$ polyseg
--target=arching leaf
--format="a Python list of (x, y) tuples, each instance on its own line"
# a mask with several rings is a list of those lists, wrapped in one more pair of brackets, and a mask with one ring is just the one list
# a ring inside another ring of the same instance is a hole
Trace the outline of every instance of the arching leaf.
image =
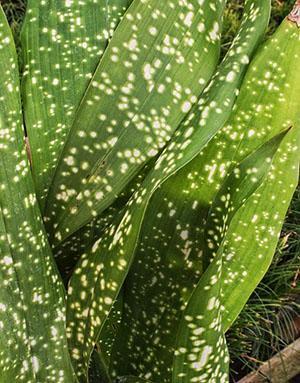
[[(87, 361), (104, 322), (121, 287), (131, 263), (137, 244), (145, 210), (151, 196), (161, 182), (197, 155), (211, 138), (226, 121), (229, 115), (236, 96), (236, 92), (248, 62), (248, 57), (256, 46), (261, 34), (265, 27), (269, 12), (269, 3), (262, 13), (258, 11), (251, 13), (252, 18), (246, 18), (247, 22), (237, 39), (244, 42), (241, 50), (239, 44), (234, 44), (231, 53), (227, 57), (200, 101), (180, 128), (175, 140), (168, 147), (153, 169), (146, 178), (142, 188), (137, 191), (129, 203), (121, 222), (116, 222), (106, 231), (106, 235), (95, 244), (91, 252), (83, 256), (70, 281), (68, 313), (71, 349), (74, 359), (82, 358)], [(257, 35), (249, 34), (256, 20), (259, 27)], [(77, 366), (80, 371), (84, 371), (85, 365), (80, 361)], [(195, 129), (203, 124), (203, 120), (207, 123), (206, 127), (201, 129)], [(210, 110), (210, 120), (206, 117)], [(83, 290), (84, 292), (82, 296), (78, 292)], [(164, 160), (166, 166), (162, 167)], [(161, 381), (165, 378), (160, 376)], [(228, 81), (224, 81), (227, 77)]]
[(218, 62), (220, 47), (220, 26), (225, 0), (202, 1), (194, 0), (185, 1), (175, 0), (165, 2), (158, 0), (136, 0), (132, 4), (116, 31), (102, 59), (80, 106), (63, 152), (48, 196), (46, 213), (49, 232), (53, 233), (55, 245), (63, 240), (110, 206), (128, 183), (167, 143), (183, 118), (195, 102), (213, 73)]

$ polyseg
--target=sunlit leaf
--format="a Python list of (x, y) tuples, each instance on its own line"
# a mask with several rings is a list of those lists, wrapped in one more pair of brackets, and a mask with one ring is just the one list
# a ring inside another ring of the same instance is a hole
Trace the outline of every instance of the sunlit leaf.
[(227, 246), (223, 258), (224, 270), (223, 274), (222, 301), (225, 309), (223, 315), (224, 330), (228, 330), (244, 306), (253, 291), (268, 270), (274, 255), (285, 216), (299, 181), (299, 172), (300, 124), (297, 128), (293, 128), (282, 144), (273, 162), (272, 168), (263, 184), (258, 190), (237, 213), (226, 235)]
[[(262, 183), (270, 169), (273, 158), (287, 132), (285, 131), (263, 145), (244, 160), (232, 170), (214, 199), (208, 218), (207, 229), (213, 237), (213, 243), (215, 251), (213, 260), (200, 279), (188, 302), (187, 306), (184, 310), (177, 337), (177, 345), (172, 372), (172, 383), (183, 383), (207, 381), (224, 383), (228, 382), (228, 368), (229, 359), (225, 349), (222, 313), (224, 305), (222, 298), (223, 276), (223, 256), (226, 245), (226, 233), (235, 214)], [(236, 269), (239, 270), (239, 264)]]
[[(135, 373), (138, 365), (138, 372), (144, 375), (150, 370), (156, 371), (157, 379), (162, 380), (162, 372), (169, 369), (172, 361), (175, 344), (174, 334), (177, 330), (181, 313), (194, 287), (203, 271), (202, 256), (204, 247), (203, 240), (204, 234), (203, 230), (210, 203), (222, 179), (216, 185), (212, 185), (211, 172), (208, 168), (211, 159), (217, 162), (219, 147), (223, 147), (223, 140), (220, 136), (215, 142), (210, 144), (189, 164), (168, 180), (156, 191), (151, 200), (144, 219), (134, 261), (124, 287), (125, 308), (123, 315), (121, 328), (115, 343), (115, 355), (113, 355), (113, 369), (120, 375), (127, 373)], [(270, 10), (270, 3), (247, 1), (244, 19), (236, 41), (220, 69), (220, 73), (200, 110), (189, 123), (186, 136), (182, 138), (182, 142), (187, 142), (192, 129), (200, 125), (203, 118), (206, 114), (208, 105), (212, 105), (218, 100), (218, 105), (222, 105), (221, 93), (224, 102), (229, 104), (222, 114), (216, 112), (217, 118), (213, 115), (202, 129), (209, 131), (221, 127), (229, 116), (236, 92), (247, 66), (245, 57), (250, 57), (253, 50), (266, 28)], [(230, 77), (241, 61), (245, 64), (239, 68), (239, 76), (235, 77), (232, 82), (225, 82), (223, 78)], [(222, 178), (226, 175), (227, 168), (223, 167)], [(252, 33), (254, 25), (257, 35)], [(190, 141), (197, 143), (196, 139)], [(241, 45), (244, 49), (240, 50)]]

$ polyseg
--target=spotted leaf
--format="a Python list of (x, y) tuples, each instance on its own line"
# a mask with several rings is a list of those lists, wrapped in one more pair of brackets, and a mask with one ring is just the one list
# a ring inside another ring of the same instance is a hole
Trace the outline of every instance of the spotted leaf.
[(23, 70), (23, 84), (22, 88), (26, 127), (31, 149), (32, 161), (32, 169), (37, 193), (41, 206), (44, 206), (46, 195), (54, 174), (55, 169), (78, 106), (100, 59), (115, 28), (131, 0), (87, 0), (83, 2), (78, 0), (56, 0), (50, 1), (28, 0), (26, 15), (21, 35)]
[(26, 154), (22, 123), (22, 118), (19, 89), (19, 76), (17, 58), (12, 36), (3, 12), (0, 7), (0, 58), (2, 74), (0, 81), (1, 102), (0, 107), (0, 134), (1, 138), (0, 151), (0, 181), (1, 185), (0, 198), (0, 361), (0, 381), (32, 383), (39, 382), (52, 382), (69, 383), (76, 382), (74, 375), (68, 350), (65, 329), (65, 293), (48, 244), (34, 191), (34, 187)]
[(200, 279), (190, 298), (186, 307), (183, 312), (177, 336), (177, 342), (172, 373), (172, 383), (179, 383), (202, 382), (200, 381), (226, 383), (229, 379), (226, 366), (229, 362), (228, 354), (225, 350), (222, 313), (224, 303), (222, 299), (223, 273), (223, 256), (226, 245), (226, 233), (230, 224), (236, 213), (258, 188), (266, 177), (271, 167), (272, 161), (287, 131), (284, 131), (263, 145), (235, 167), (225, 180), (224, 184), (216, 196), (209, 213), (207, 226), (209, 231), (213, 231), (214, 247), (215, 251), (213, 260)]
[[(178, 329), (180, 314), (203, 271), (203, 230), (211, 199), (222, 180), (218, 179), (217, 185), (212, 184), (212, 173), (208, 168), (211, 159), (223, 165), (218, 153), (223, 147), (222, 136), (219, 141), (210, 143), (205, 149), (200, 150), (200, 154), (187, 165), (170, 178), (156, 191), (151, 199), (143, 222), (134, 260), (124, 286), (124, 309), (121, 327), (116, 340), (112, 360), (112, 370), (119, 376), (126, 373), (137, 373), (155, 380), (170, 381), (164, 376), (172, 363), (175, 344), (174, 334)], [(219, 74), (206, 96), (205, 103), (201, 103), (199, 110), (192, 110), (195, 115), (186, 128), (182, 141), (186, 143), (197, 126), (201, 125), (209, 106), (217, 103), (221, 110), (224, 101), (227, 105), (220, 115), (220, 110), (207, 121), (203, 130), (214, 131), (221, 128), (230, 114), (233, 102), (248, 62), (267, 26), (270, 10), (270, 2), (246, 1), (243, 21), (235, 42), (219, 70)], [(235, 77), (231, 81), (223, 81), (231, 76)], [(226, 176), (226, 167), (221, 176)], [(254, 27), (258, 34), (253, 34)], [(232, 150), (228, 148), (229, 155)]]
[(57, 169), (53, 183), (48, 196), (46, 214), (48, 221), (48, 230), (53, 233), (55, 245), (109, 207), (131, 179), (140, 171), (143, 166), (163, 148), (185, 115), (196, 101), (214, 71), (218, 61), (220, 44), (220, 26), (225, 0), (202, 1), (194, 0), (173, 0), (165, 2), (158, 0), (136, 0), (132, 4), (116, 31), (97, 69), (78, 111)]
[(267, 178), (258, 190), (237, 213), (226, 235), (226, 247), (223, 253), (222, 298), (222, 303), (224, 307), (223, 318), (224, 331), (228, 330), (246, 303), (248, 299), (267, 271), (272, 261), (284, 220), (294, 192), (299, 182), (299, 159), (300, 137), (300, 124), (297, 128), (293, 128), (284, 140), (279, 149)]
[[(259, 12), (257, 7), (249, 7), (251, 17), (245, 17), (245, 23), (237, 40), (243, 42), (240, 49), (239, 44), (235, 43), (230, 54), (226, 58), (212, 82), (199, 102), (179, 130), (174, 142), (169, 144), (162, 157), (157, 163), (155, 167), (147, 176), (143, 184), (130, 201), (121, 222), (116, 222), (107, 230), (105, 235), (96, 243), (90, 253), (84, 254), (70, 281), (69, 290), (68, 316), (71, 351), (81, 374), (84, 374), (89, 357), (104, 322), (123, 282), (131, 262), (138, 240), (145, 210), (152, 195), (162, 181), (188, 162), (199, 153), (211, 138), (226, 121), (229, 115), (236, 96), (236, 92), (248, 63), (248, 57), (253, 51), (266, 25), (270, 8), (269, 4)], [(258, 35), (252, 35), (253, 23), (257, 24)], [(207, 121), (206, 129), (198, 129), (194, 128), (203, 125), (202, 120)], [(211, 118), (207, 119), (207, 110), (211, 111)], [(219, 107), (223, 112), (219, 114)], [(163, 162), (166, 167), (161, 167)]]

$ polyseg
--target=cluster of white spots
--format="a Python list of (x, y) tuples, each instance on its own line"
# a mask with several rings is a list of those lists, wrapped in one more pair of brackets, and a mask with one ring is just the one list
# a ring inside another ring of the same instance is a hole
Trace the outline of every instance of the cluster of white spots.
[[(174, 329), (178, 327), (178, 320), (186, 306), (186, 302), (202, 272), (204, 240), (201, 225), (206, 222), (198, 218), (206, 215), (224, 179), (233, 165), (241, 160), (274, 133), (271, 128), (272, 109), (268, 102), (257, 98), (257, 74), (247, 78), (232, 119), (198, 155), (195, 161), (180, 172), (181, 180), (188, 181), (178, 184), (171, 178), (154, 195), (142, 230), (136, 251), (134, 264), (126, 281), (124, 310), (118, 342), (124, 348), (113, 350), (113, 367), (115, 376), (130, 373), (152, 380), (169, 381), (170, 365), (175, 350)], [(249, 60), (251, 50), (247, 44), (243, 44), (243, 49), (234, 49), (226, 70), (220, 70), (205, 94), (198, 103), (199, 113), (193, 109), (191, 115), (184, 123), (175, 138), (157, 164), (150, 180), (145, 187), (139, 190), (131, 201), (121, 222), (116, 219), (104, 236), (110, 239), (97, 241), (92, 252), (83, 257), (70, 290), (70, 313), (69, 330), (74, 346), (74, 359), (86, 359), (80, 362), (82, 369), (88, 364), (86, 358), (93, 345), (88, 335), (94, 334), (105, 318), (105, 314), (115, 299), (122, 279), (117, 267), (119, 258), (123, 260), (125, 268), (134, 239), (126, 233), (140, 220), (145, 204), (145, 193), (154, 190), (159, 184), (158, 172), (168, 176), (183, 160), (185, 154), (191, 152), (198, 133), (205, 129), (217, 130), (220, 126), (212, 126), (216, 116), (227, 119), (237, 92), (236, 86)], [(226, 377), (219, 367), (221, 361), (228, 362), (223, 337), (218, 338), (213, 345), (205, 341), (203, 333), (222, 334), (220, 311), (219, 291), (214, 290), (220, 280), (221, 265), (217, 264), (217, 272), (212, 275), (203, 289), (208, 296), (203, 309), (211, 316), (209, 320), (202, 315), (185, 317), (192, 347), (180, 346), (176, 352), (179, 356), (186, 355), (187, 367), (192, 376), (191, 382), (203, 381), (212, 375), (216, 381), (226, 382)], [(128, 129), (131, 119), (135, 118), (141, 132), (149, 128), (147, 114), (136, 117), (137, 104), (126, 98), (121, 100), (126, 105), (124, 129)], [(126, 144), (116, 151), (121, 160), (117, 167), (129, 164), (133, 149), (144, 150), (140, 147)], [(148, 70), (142, 70), (144, 80), (151, 82), (156, 75), (152, 60), (147, 60)], [(217, 235), (215, 241), (219, 241), (227, 228), (222, 221), (215, 222), (217, 227), (212, 229), (210, 235)], [(245, 279), (249, 274), (247, 268), (238, 268), (230, 272), (236, 281)], [(210, 98), (210, 88), (224, 91), (222, 98)], [(92, 302), (88, 326), (86, 322), (87, 307), (85, 303), (88, 296)], [(108, 117), (104, 129), (110, 135), (115, 126)], [(220, 201), (230, 208), (230, 196), (223, 194)], [(243, 241), (240, 232), (232, 242), (238, 247)], [(236, 255), (233, 248), (224, 260), (233, 261)], [(211, 25), (204, 29), (216, 34), (220, 27)], [(243, 104), (244, 94), (253, 96), (252, 103)], [(242, 41), (248, 41), (253, 25), (251, 24)], [(163, 44), (171, 49), (173, 42), (168, 37)], [(116, 273), (113, 277), (107, 273), (113, 266)], [(93, 155), (97, 149), (88, 147), (87, 152)], [(258, 123), (263, 117), (267, 118), (267, 124)], [(174, 94), (175, 100), (180, 93), (176, 87)], [(258, 100), (261, 105), (269, 104), (257, 110)], [(251, 12), (253, 23), (256, 19), (255, 12)], [(163, 350), (165, 361), (158, 357)], [(85, 293), (81, 298), (78, 292), (83, 289)], [(247, 133), (252, 129), (256, 131), (252, 136)], [(83, 348), (84, 352), (80, 356), (77, 351)], [(153, 21), (160, 15), (154, 12)], [(132, 68), (132, 63), (129, 59), (127, 65)], [(263, 81), (259, 86), (268, 87)], [(67, 176), (71, 169), (65, 168)], [(285, 99), (283, 93), (278, 100)], [(106, 183), (112, 181), (104, 177)], [(278, 130), (283, 129), (280, 122)], [(185, 208), (189, 214), (184, 216)], [(165, 350), (170, 350), (169, 356)], [(164, 86), (168, 89), (167, 81)]]
[[(24, 26), (23, 52), (25, 52), (23, 59), (25, 65), (23, 85), (26, 97), (25, 112), (28, 133), (32, 149), (34, 175), (39, 199), (43, 205), (60, 154), (66, 137), (71, 127), (75, 112), (97, 65), (120, 19), (130, 2), (126, 0), (122, 0), (115, 4), (107, 6), (98, 0), (87, 2), (79, 2), (71, 0), (64, 0), (51, 5), (51, 11), (47, 2), (41, 1), (37, 7), (28, 7), (27, 12), (28, 16)], [(26, 37), (33, 34), (40, 36), (37, 44), (31, 44), (32, 40)], [(40, 108), (35, 107), (40, 104)]]
[[(93, 216), (104, 211), (116, 198), (124, 187), (152, 157), (156, 156), (169, 140), (185, 114), (189, 112), (208, 80), (216, 64), (218, 55), (219, 25), (224, 1), (214, 1), (215, 6), (199, 6), (198, 1), (173, 0), (167, 3), (155, 4), (151, 2), (133, 4), (127, 13), (123, 23), (121, 22), (102, 59), (79, 109), (72, 133), (65, 148), (55, 176), (54, 186), (48, 200), (46, 214), (51, 232), (56, 226), (55, 241), (65, 238), (89, 220)], [(111, 145), (106, 144), (111, 137), (117, 137), (118, 141)], [(62, 198), (62, 188), (67, 195), (76, 194), (71, 198)], [(81, 191), (84, 187), (90, 189), (90, 194), (85, 196)], [(104, 194), (103, 198), (95, 199), (96, 190)], [(91, 141), (90, 131), (96, 132), (97, 136)], [(77, 148), (76, 154), (70, 153), (70, 148)], [(86, 164), (84, 168), (80, 165), (83, 157)], [(128, 37), (128, 19), (130, 23), (130, 37)], [(67, 219), (68, 212), (73, 212), (71, 219)], [(89, 130), (82, 130), (82, 122)], [(141, 8), (149, 17), (142, 16)], [(205, 26), (204, 30), (198, 27), (201, 23)], [(150, 34), (144, 34), (146, 29)], [(163, 96), (158, 98), (157, 93)]]
[[(16, 54), (14, 50), (9, 27), (2, 19), (4, 15), (0, 12), (0, 59), (4, 75), (0, 81), (1, 106), (0, 111), (1, 164), (0, 175), (1, 194), (0, 209), (0, 326), (1, 330), (0, 343), (0, 373), (2, 381), (32, 383), (36, 381), (48, 381), (60, 383), (72, 380), (72, 371), (65, 333), (65, 305), (63, 288), (46, 237), (35, 194), (25, 147), (21, 108), (19, 98), (19, 75)], [(50, 339), (51, 326), (57, 327), (57, 339)], [(47, 366), (42, 366), (42, 359), (47, 362)]]

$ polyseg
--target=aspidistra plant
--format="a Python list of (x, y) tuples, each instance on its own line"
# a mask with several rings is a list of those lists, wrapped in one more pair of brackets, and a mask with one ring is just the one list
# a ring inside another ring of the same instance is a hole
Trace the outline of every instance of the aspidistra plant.
[[(18, 60), (11, 32), (2, 9), (0, 13), (0, 61), (3, 72), (0, 82), (0, 179), (0, 382), (116, 383), (159, 383), (228, 382), (229, 358), (224, 335), (271, 264), (283, 220), (299, 178), (300, 114), (299, 108), (300, 2), (268, 41), (261, 45), (270, 15), (271, 1), (245, 0), (243, 18), (238, 32), (226, 56), (219, 65), (222, 18), (226, 0), (129, 0), (45, 1), (29, 0), (21, 36), (21, 86)], [(68, 283), (66, 292), (61, 277)]]

